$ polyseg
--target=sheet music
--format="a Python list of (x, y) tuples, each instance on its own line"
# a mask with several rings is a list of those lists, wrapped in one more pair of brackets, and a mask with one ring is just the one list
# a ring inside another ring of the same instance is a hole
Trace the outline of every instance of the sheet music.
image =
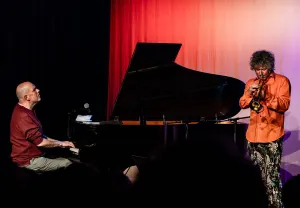
[(76, 121), (84, 122), (89, 121), (91, 121), (92, 115), (78, 115), (77, 114)]

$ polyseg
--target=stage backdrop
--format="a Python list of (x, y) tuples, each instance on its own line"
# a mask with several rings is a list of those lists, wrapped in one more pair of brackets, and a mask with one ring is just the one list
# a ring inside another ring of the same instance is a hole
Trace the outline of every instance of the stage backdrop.
[[(282, 164), (282, 173), (284, 179), (300, 173), (300, 143), (299, 126), (300, 114), (299, 110), (300, 104), (300, 95), (299, 91), (300, 85), (299, 77), (300, 55), (300, 27), (298, 21), (300, 17), (300, 0), (262, 0), (258, 1), (252, 0), (243, 1), (237, 0), (224, 1), (220, 0), (126, 0), (111, 0), (110, 54), (108, 104), (108, 116), (110, 113), (134, 49), (137, 42), (163, 42), (182, 43), (182, 47), (177, 58), (176, 63), (188, 68), (204, 72), (234, 77), (245, 82), (250, 78), (254, 76), (254, 72), (249, 69), (249, 58), (254, 51), (264, 49), (272, 51), (276, 58), (276, 72), (285, 75), (290, 79), (292, 86), (292, 97), (290, 109), (286, 113), (286, 121), (285, 126), (286, 134)], [(242, 110), (236, 117), (249, 116), (249, 110)]]

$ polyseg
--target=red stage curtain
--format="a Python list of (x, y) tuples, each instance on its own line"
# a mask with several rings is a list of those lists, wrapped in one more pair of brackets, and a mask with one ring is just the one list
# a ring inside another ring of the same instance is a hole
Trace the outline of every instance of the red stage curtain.
[[(107, 108), (108, 115), (110, 114), (134, 49), (137, 42), (163, 42), (182, 43), (182, 47), (177, 58), (176, 63), (188, 68), (210, 73), (234, 77), (246, 81), (255, 74), (249, 69), (249, 58), (254, 50), (265, 49), (273, 51), (276, 55), (278, 65), (276, 71), (281, 74), (283, 62), (283, 50), (287, 53), (295, 53), (295, 49), (291, 46), (292, 41), (297, 43), (299, 38), (296, 34), (299, 34), (297, 21), (299, 14), (295, 8), (299, 7), (300, 3), (294, 0), (283, 1), (279, 0), (263, 0), (259, 1), (249, 0), (245, 1), (235, 0), (226, 1), (219, 0), (111, 0), (110, 60), (109, 71), (108, 101)], [(292, 68), (291, 64), (284, 68)]]

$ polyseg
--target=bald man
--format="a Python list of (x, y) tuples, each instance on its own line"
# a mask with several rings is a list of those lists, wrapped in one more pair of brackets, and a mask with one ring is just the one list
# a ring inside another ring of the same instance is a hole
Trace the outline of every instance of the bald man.
[(69, 141), (59, 141), (48, 137), (43, 134), (42, 126), (33, 109), (37, 103), (39, 103), (41, 99), (40, 95), (40, 91), (35, 85), (30, 82), (23, 82), (17, 86), (16, 91), (18, 102), (13, 111), (10, 124), (10, 139), (12, 146), (12, 150), (11, 155), (12, 161), (20, 167), (28, 168), (37, 172), (46, 172), (68, 167), (72, 162), (65, 158), (56, 158), (52, 159), (44, 157), (43, 149), (46, 148), (62, 147), (70, 148), (75, 147), (73, 143)]

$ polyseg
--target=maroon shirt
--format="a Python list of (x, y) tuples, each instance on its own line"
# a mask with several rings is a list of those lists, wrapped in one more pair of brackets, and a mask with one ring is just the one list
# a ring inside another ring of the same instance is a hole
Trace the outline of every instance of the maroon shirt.
[(23, 166), (29, 164), (31, 159), (43, 155), (43, 152), (39, 149), (37, 145), (43, 141), (43, 133), (41, 124), (36, 115), (34, 111), (28, 109), (18, 104), (14, 108), (12, 115), (10, 125), (10, 140), (12, 144), (12, 150), (11, 155), (12, 161), (16, 163), (19, 166)]

